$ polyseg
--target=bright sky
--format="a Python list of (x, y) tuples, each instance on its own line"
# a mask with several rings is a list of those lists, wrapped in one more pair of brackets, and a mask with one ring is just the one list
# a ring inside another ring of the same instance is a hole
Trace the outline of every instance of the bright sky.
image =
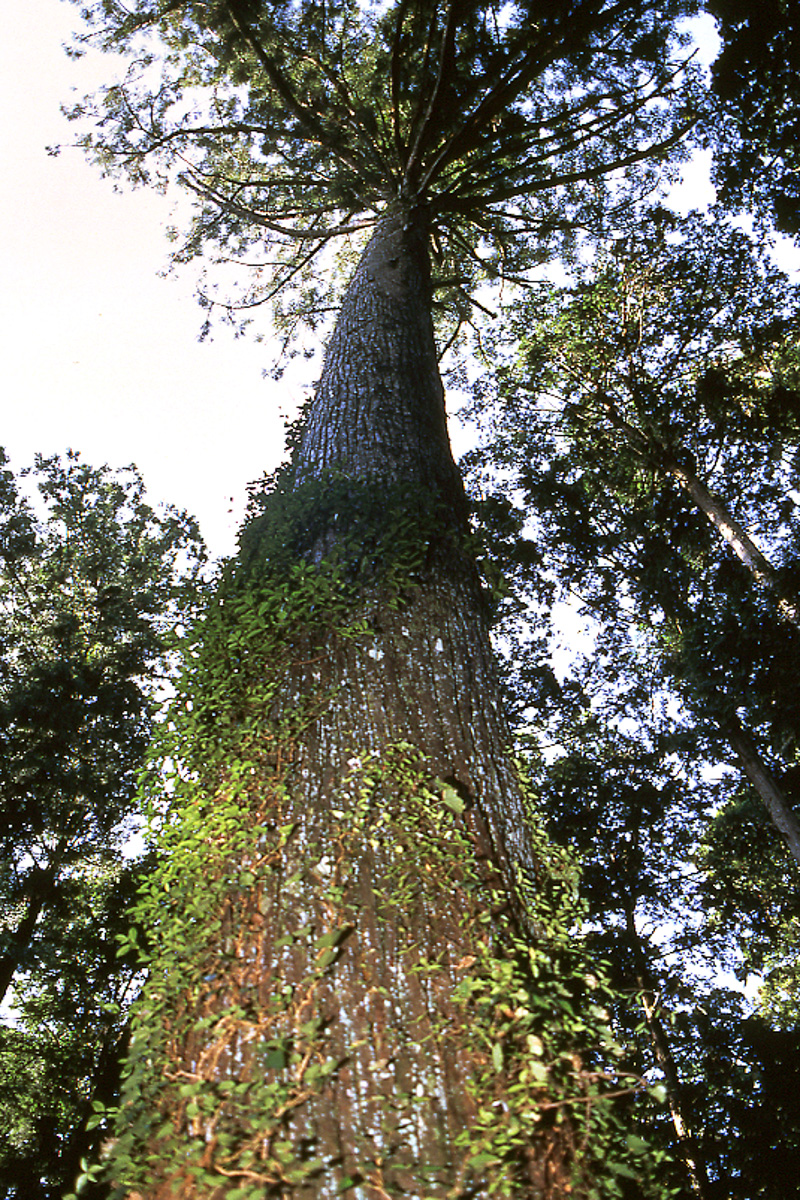
[(2, 375), (0, 440), (16, 470), (31, 462), (36, 451), (48, 454), (73, 447), (91, 463), (121, 466), (135, 461), (145, 479), (151, 500), (170, 502), (194, 512), (214, 553), (230, 552), (243, 508), (246, 484), (278, 464), (284, 444), (279, 409), (290, 413), (303, 395), (261, 377), (272, 364), (271, 349), (218, 328), (211, 343), (196, 341), (203, 315), (193, 299), (191, 274), (182, 280), (158, 278), (168, 258), (169, 200), (144, 191), (119, 194), (74, 149), (50, 158), (44, 147), (75, 137), (58, 109), (87, 76), (87, 64), (70, 62), (61, 49), (78, 10), (61, 0), (28, 0), (8, 5), (0, 54), (0, 162), (0, 356)]

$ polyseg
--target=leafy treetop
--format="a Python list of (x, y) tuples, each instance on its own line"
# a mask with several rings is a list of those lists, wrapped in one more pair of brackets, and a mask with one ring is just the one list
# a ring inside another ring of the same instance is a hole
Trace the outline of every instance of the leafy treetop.
[(126, 76), (69, 113), (89, 125), (82, 145), (107, 173), (162, 187), (177, 177), (197, 198), (191, 229), (177, 256), (178, 261), (211, 250), (228, 259), (266, 242), (278, 253), (257, 263), (251, 302), (259, 302), (294, 280), (331, 236), (361, 230), (392, 202), (425, 208), (432, 222), (441, 278), (462, 289), (476, 273), (513, 274), (515, 251), (531, 232), (539, 239), (569, 223), (571, 202), (596, 192), (615, 172), (661, 157), (681, 142), (696, 117), (698, 92), (679, 19), (695, 11), (695, 0), (673, 0), (656, 6), (646, 0), (513, 0), (478, 4), (475, 0), (329, 0), (325, 3), (261, 3), (256, 0), (140, 0), (132, 6), (100, 0), (83, 8), (86, 30), (78, 40), (127, 57)]

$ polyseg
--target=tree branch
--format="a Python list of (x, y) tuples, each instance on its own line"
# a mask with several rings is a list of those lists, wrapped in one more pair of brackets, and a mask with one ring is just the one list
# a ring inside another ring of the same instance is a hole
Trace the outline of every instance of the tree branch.
[(454, 61), (455, 32), (457, 23), (456, 14), (458, 0), (450, 0), (448, 8), (443, 36), (436, 81), (430, 95), (408, 158), (406, 162), (404, 176), (414, 192), (413, 180), (424, 146), (430, 135), (433, 114), (441, 96), (447, 71)]
[[(185, 187), (224, 210), (287, 238), (302, 241), (315, 240), (319, 241), (326, 240), (345, 234), (357, 232), (372, 226), (377, 218), (367, 218), (363, 220), (335, 226), (324, 230), (315, 231), (306, 227), (288, 226), (270, 219), (248, 205), (242, 204), (221, 194), (209, 184), (192, 178), (188, 172), (181, 177)], [(333, 213), (338, 210), (332, 205), (331, 209), (316, 209), (316, 216), (326, 212)]]
[(361, 178), (367, 173), (363, 162), (342, 150), (310, 109), (295, 96), (289, 82), (254, 33), (245, 19), (236, 12), (238, 5), (232, 0), (227, 0), (226, 7), (235, 28), (243, 40), (252, 50), (277, 94), (312, 139), (331, 153)]

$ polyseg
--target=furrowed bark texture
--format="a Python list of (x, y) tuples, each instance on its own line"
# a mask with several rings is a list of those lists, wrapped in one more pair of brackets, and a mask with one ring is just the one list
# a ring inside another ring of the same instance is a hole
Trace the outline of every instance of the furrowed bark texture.
[[(253, 1105), (265, 1079), (285, 1088), (276, 1111), (248, 1113), (247, 1129), (224, 1101), (210, 1120), (175, 1099), (163, 1107), (195, 1140), (207, 1183), (193, 1181), (174, 1159), (146, 1195), (225, 1198), (236, 1186), (261, 1188), (260, 1195), (316, 1200), (488, 1196), (492, 1172), (461, 1139), (481, 1109), (505, 1121), (506, 1092), (521, 1067), (497, 1068), (479, 1097), (469, 1089), (493, 1064), (492, 1045), (476, 1033), (470, 1007), (455, 992), (486, 951), (504, 953), (496, 930), (518, 930), (524, 920), (520, 880), (532, 885), (541, 869), (529, 833), (521, 790), (507, 754), (507, 736), (477, 571), (463, 545), (468, 520), (462, 484), (450, 453), (431, 319), (427, 236), (422, 213), (391, 212), (378, 225), (346, 294), (295, 465), (297, 487), (328, 478), (327, 473), (433, 502), (439, 525), (427, 537), (426, 561), (397, 603), (378, 575), (359, 603), (367, 634), (348, 638), (333, 630), (296, 647), (273, 715), (291, 715), (315, 695), (325, 698), (292, 746), (281, 798), (264, 801), (256, 822), (293, 830), (285, 844), (251, 864), (259, 882), (243, 899), (229, 901), (222, 922), (228, 957), (222, 982), (212, 961), (198, 967), (199, 984), (173, 1022), (178, 1029), (187, 1014), (195, 1031), (172, 1040), (170, 1078), (212, 1087), (253, 1085)], [(464, 814), (453, 818), (462, 847), (447, 858), (447, 826), (426, 817), (409, 824), (392, 778), (372, 793), (367, 824), (360, 833), (342, 815), (368, 763), (390, 757), (397, 743), (410, 743), (425, 764), (425, 774), (463, 798)], [(573, 1195), (568, 1180), (569, 1121), (556, 1126), (533, 1116), (524, 1147), (495, 1170), (520, 1200)], [(312, 562), (324, 559), (347, 532), (334, 520), (306, 554)], [(491, 887), (504, 893), (497, 920), (486, 919)], [(293, 1173), (298, 1161), (317, 1164), (307, 1179)], [(220, 1016), (226, 1006), (238, 1015), (227, 1023)]]
[(515, 887), (519, 870), (533, 879), (537, 868), (525, 833), (526, 822), (516, 778), (507, 757), (508, 737), (476, 569), (462, 545), (467, 529), (466, 503), (461, 479), (451, 455), (431, 318), (427, 233), (422, 215), (400, 211), (385, 217), (367, 247), (344, 300), (297, 460), (298, 485), (335, 468), (353, 479), (407, 488), (409, 499), (421, 495), (441, 513), (441, 532), (431, 551), (424, 584), (400, 611), (378, 602), (368, 615), (378, 634), (370, 647), (338, 644), (330, 649), (323, 667), (316, 664), (296, 676), (297, 699), (322, 683), (337, 694), (303, 747), (307, 787), (327, 789), (350, 748), (377, 751), (393, 740), (408, 740), (430, 757), (441, 777), (454, 780), (477, 801), (475, 819), (490, 839), (484, 850), (506, 871), (508, 884)]
[(337, 467), (356, 478), (379, 478), (389, 482), (402, 481), (450, 499), (456, 512), (454, 522), (463, 521), (464, 491), (449, 448), (443, 394), (430, 315), (430, 290), (427, 236), (423, 214), (398, 210), (383, 218), (366, 248), (344, 298), (338, 320), (326, 352), (324, 367), (298, 456), (297, 483), (319, 476), (328, 468)]

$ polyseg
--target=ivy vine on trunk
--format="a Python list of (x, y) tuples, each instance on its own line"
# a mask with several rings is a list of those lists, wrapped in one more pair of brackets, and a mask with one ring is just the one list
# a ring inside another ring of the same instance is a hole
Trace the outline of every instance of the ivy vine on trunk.
[(148, 983), (139, 1004), (110, 1171), (122, 1194), (148, 1197), (365, 1196), (593, 1196), (604, 1151), (622, 1134), (608, 1093), (632, 1095), (639, 1082), (608, 1073), (615, 1054), (603, 1020), (603, 989), (572, 933), (580, 917), (570, 856), (548, 847), (509, 752), (480, 581), (469, 551), (465, 501), (449, 449), (428, 304), (427, 244), (419, 213), (390, 211), (374, 233), (350, 286), (295, 461), (265, 511), (246, 531), (241, 552), (205, 621), (175, 711), (174, 741), (161, 750), (176, 763), (166, 810), (158, 772), (155, 793), (163, 863), (140, 902), (140, 920), (150, 936)]
[(181, 261), (205, 251), (256, 263), (253, 287), (238, 299), (249, 310), (280, 293), (289, 323), (329, 304), (337, 277), (307, 277), (317, 251), (334, 237), (374, 229), (343, 299), (298, 451), (251, 527), (197, 636), (161, 759), (174, 765), (167, 787), (156, 766), (151, 789), (161, 864), (142, 897), (138, 920), (149, 935), (149, 978), (137, 1011), (109, 1176), (128, 1197), (355, 1197), (619, 1196), (626, 1177), (645, 1191), (651, 1168), (624, 1139), (608, 1096), (634, 1094), (639, 1082), (615, 1077), (599, 982), (573, 935), (579, 921), (570, 859), (546, 846), (509, 751), (482, 587), (470, 547), (466, 502), (448, 442), (432, 322), (431, 243), (437, 247), (438, 299), (457, 327), (479, 282), (527, 272), (579, 224), (613, 175), (616, 200), (680, 145), (696, 119), (699, 75), (688, 62), (680, 21), (693, 0), (484, 4), (469, 0), (331, 0), (327, 3), (177, 0), (82, 4), (88, 40), (129, 56), (127, 76), (71, 112), (91, 124), (82, 143), (103, 169), (140, 183), (178, 181), (197, 201)]

